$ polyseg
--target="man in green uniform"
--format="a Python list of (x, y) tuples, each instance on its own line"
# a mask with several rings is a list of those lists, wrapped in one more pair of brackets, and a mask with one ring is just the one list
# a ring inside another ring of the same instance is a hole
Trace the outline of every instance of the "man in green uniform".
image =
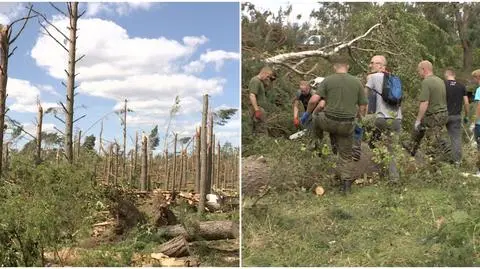
[(419, 98), (420, 103), (417, 117), (414, 126), (414, 130), (412, 135), (413, 147), (411, 151), (412, 156), (414, 156), (420, 145), (424, 135), (427, 139), (425, 152), (435, 158), (446, 161), (451, 160), (450, 151), (450, 146), (448, 142), (444, 137), (446, 133), (445, 127), (448, 121), (448, 115), (445, 84), (443, 80), (433, 74), (433, 65), (428, 61), (423, 61), (419, 63), (417, 70), (419, 75), (423, 80), (421, 84), (421, 90)]
[(253, 126), (253, 135), (264, 134), (269, 134), (265, 125), (265, 121), (266, 117), (265, 110), (267, 99), (266, 101), (265, 87), (270, 79), (272, 81), (275, 79), (273, 75), (273, 71), (270, 67), (266, 66), (261, 69), (258, 75), (257, 75), (251, 79), (249, 85), (248, 89), (249, 93), (249, 98), (252, 106), (250, 111), (252, 116)]
[(361, 81), (348, 73), (349, 68), (348, 59), (341, 57), (337, 57), (332, 60), (334, 66), (335, 74), (329, 76), (319, 85), (317, 93), (322, 99), (314, 110), (313, 119), (313, 131), (320, 141), (323, 139), (324, 131), (328, 132), (334, 138), (339, 156), (337, 167), (337, 175), (343, 183), (341, 190), (345, 194), (349, 192), (353, 181), (352, 174), (354, 167), (352, 156), (353, 135), (355, 124), (355, 119), (357, 116), (361, 119), (365, 114), (368, 102)]

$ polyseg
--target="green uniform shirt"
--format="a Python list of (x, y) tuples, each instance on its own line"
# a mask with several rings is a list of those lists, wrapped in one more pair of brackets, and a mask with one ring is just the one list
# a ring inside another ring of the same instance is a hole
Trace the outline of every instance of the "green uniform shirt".
[(266, 102), (266, 98), (264, 85), (262, 81), (256, 76), (250, 80), (249, 87), (248, 86), (249, 93), (252, 93), (256, 95), (257, 104), (261, 107), (265, 108)]
[(430, 115), (438, 112), (447, 111), (446, 90), (444, 81), (438, 77), (434, 75), (430, 75), (423, 80), (421, 84), (421, 92), (419, 98), (420, 102), (428, 101), (429, 102), (427, 110), (425, 115)]
[(367, 105), (368, 103), (362, 84), (359, 79), (347, 73), (343, 74), (334, 74), (327, 77), (325, 79), (318, 87), (318, 93), (326, 102), (325, 113), (339, 118), (353, 118), (356, 116), (358, 109), (357, 105)]

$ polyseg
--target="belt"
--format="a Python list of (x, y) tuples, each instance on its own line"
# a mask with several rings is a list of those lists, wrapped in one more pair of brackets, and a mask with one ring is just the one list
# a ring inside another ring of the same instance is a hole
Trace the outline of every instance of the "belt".
[(428, 114), (424, 115), (426, 116), (431, 116), (443, 113), (448, 113), (448, 111), (446, 110), (444, 111), (439, 111), (434, 113)]
[(325, 114), (326, 118), (330, 119), (331, 120), (342, 122), (352, 122), (356, 119), (354, 117), (348, 118), (344, 118), (336, 117), (331, 115)]

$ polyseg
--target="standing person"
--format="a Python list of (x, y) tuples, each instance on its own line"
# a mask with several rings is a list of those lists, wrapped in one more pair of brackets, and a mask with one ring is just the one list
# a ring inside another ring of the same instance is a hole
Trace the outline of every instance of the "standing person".
[(274, 80), (273, 71), (270, 67), (266, 66), (260, 70), (259, 74), (255, 76), (250, 80), (248, 89), (250, 102), (252, 106), (251, 110), (253, 125), (253, 134), (256, 135), (261, 134), (265, 135), (269, 133), (268, 132), (265, 123), (266, 116), (265, 109), (267, 101), (266, 99), (265, 86), (268, 84), (269, 80)]
[(445, 127), (448, 120), (448, 116), (445, 84), (443, 80), (433, 74), (433, 67), (430, 61), (423, 61), (418, 64), (417, 70), (419, 75), (423, 80), (421, 83), (421, 90), (419, 99), (420, 103), (419, 108), (412, 135), (413, 146), (411, 149), (412, 156), (415, 156), (417, 150), (424, 136), (427, 137), (426, 153), (436, 159), (441, 159), (446, 160), (450, 159), (448, 142), (442, 137), (445, 132)]
[(477, 167), (477, 171), (476, 175), (480, 177), (480, 69), (478, 69), (472, 72), (472, 76), (478, 87), (475, 91), (474, 100), (476, 108), (476, 114), (475, 112), (476, 117), (475, 122), (474, 133), (477, 145), (477, 161), (476, 163)]
[(452, 147), (452, 160), (457, 166), (460, 164), (462, 157), (462, 116), (461, 118), (462, 105), (464, 106), (465, 114), (463, 120), (464, 124), (468, 125), (469, 103), (466, 87), (455, 80), (455, 73), (453, 69), (449, 68), (444, 72), (446, 90), (446, 94), (448, 114), (448, 121), (446, 125)]
[(397, 143), (400, 135), (401, 129), (402, 112), (400, 105), (394, 106), (389, 104), (383, 100), (382, 95), (386, 69), (387, 62), (385, 57), (381, 55), (372, 56), (369, 66), (372, 73), (368, 77), (366, 87), (370, 94), (374, 94), (376, 98), (375, 105), (373, 109), (375, 117), (372, 138), (370, 142), (373, 147), (375, 147), (375, 142), (380, 141), (384, 142), (392, 158), (389, 164), (388, 171), (389, 181), (394, 182), (399, 181), (399, 175), (395, 161), (395, 156), (393, 150), (393, 145)]
[(323, 139), (324, 131), (330, 133), (330, 136), (335, 138), (337, 149), (339, 154), (339, 158), (337, 164), (337, 175), (343, 183), (341, 191), (345, 194), (351, 191), (351, 186), (354, 180), (352, 174), (354, 167), (352, 156), (353, 135), (355, 124), (355, 116), (364, 117), (366, 110), (366, 106), (368, 102), (362, 85), (360, 80), (348, 73), (349, 67), (348, 60), (342, 57), (337, 57), (332, 60), (335, 74), (328, 76), (319, 86), (318, 94), (322, 99), (314, 110), (313, 119), (313, 131), (320, 141)]

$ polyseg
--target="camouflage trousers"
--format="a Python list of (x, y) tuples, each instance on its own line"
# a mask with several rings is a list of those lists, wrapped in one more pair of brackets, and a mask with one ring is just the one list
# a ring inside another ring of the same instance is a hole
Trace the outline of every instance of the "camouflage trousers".
[(480, 170), (480, 124), (475, 124), (474, 132), (475, 140), (476, 138), (477, 148), (477, 160), (476, 164), (478, 169)]
[(413, 131), (411, 141), (412, 139), (412, 155), (415, 155), (416, 151), (420, 148), (422, 140), (425, 138), (425, 143), (423, 143), (425, 153), (437, 161), (452, 161), (451, 152), (451, 146), (449, 141), (447, 138), (446, 125), (448, 121), (448, 112), (446, 111), (425, 116), (418, 129)]
[(388, 166), (388, 175), (391, 180), (395, 180), (399, 178), (399, 174), (397, 168), (395, 160), (395, 154), (393, 148), (398, 142), (401, 130), (401, 120), (397, 119), (377, 117), (375, 120), (371, 138), (370, 143), (372, 148), (376, 147), (378, 142), (380, 142), (385, 145), (389, 153), (392, 157)]
[(326, 115), (324, 111), (313, 115), (313, 130), (315, 137), (319, 139), (321, 144), (323, 140), (324, 132), (328, 132), (333, 140), (337, 151), (338, 151), (339, 157), (337, 163), (337, 174), (341, 180), (352, 180), (354, 165), (352, 157), (353, 136), (354, 126), (354, 119), (342, 119)]

